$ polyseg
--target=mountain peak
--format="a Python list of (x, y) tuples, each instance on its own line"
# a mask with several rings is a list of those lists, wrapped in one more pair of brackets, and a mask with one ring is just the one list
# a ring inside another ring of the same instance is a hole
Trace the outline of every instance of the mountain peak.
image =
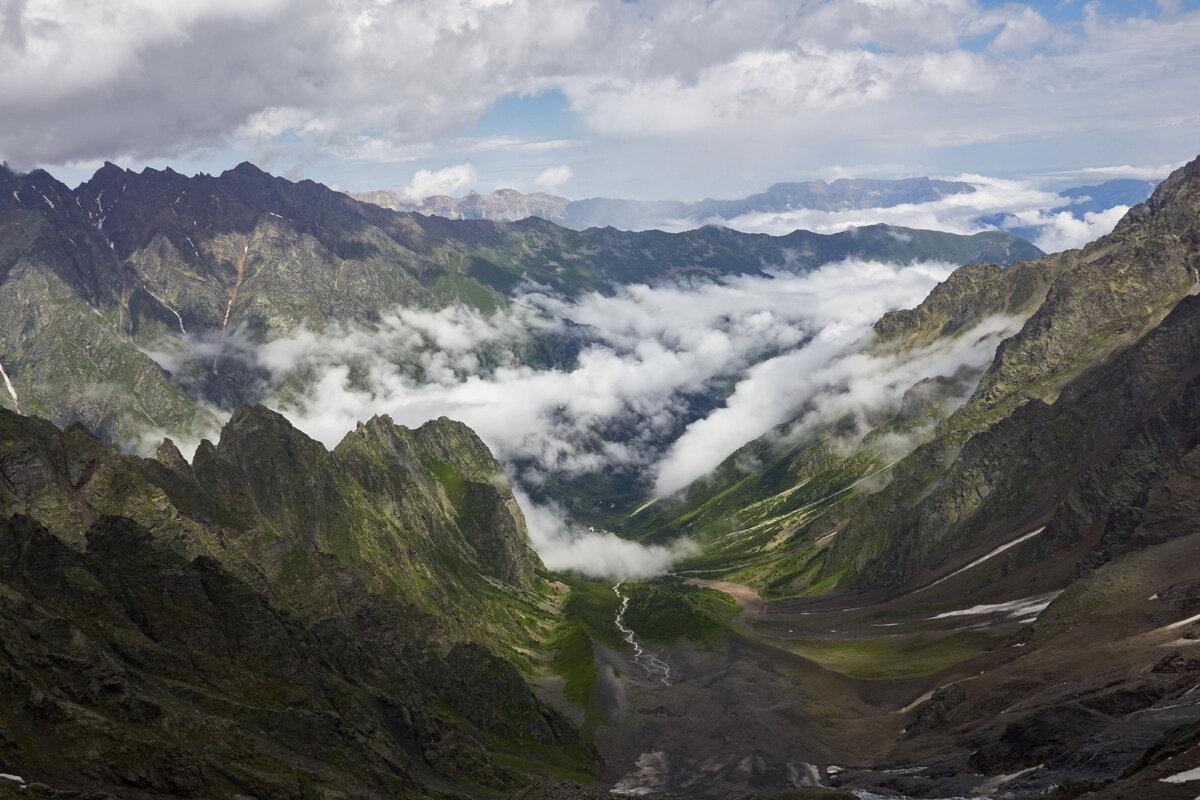
[(1168, 177), (1157, 186), (1146, 203), (1148, 210), (1153, 213), (1161, 212), (1167, 206), (1176, 202), (1183, 202), (1187, 207), (1184, 211), (1190, 211), (1194, 216), (1200, 208), (1200, 156), (1190, 162), (1173, 171)]
[[(1175, 170), (1157, 186), (1146, 201), (1133, 207), (1118, 221), (1113, 231), (1114, 235), (1127, 233), (1144, 224), (1189, 225), (1189, 219), (1194, 220), (1200, 205), (1200, 190), (1196, 189), (1200, 181), (1200, 157)], [(1181, 202), (1179, 212), (1183, 215), (1179, 217), (1169, 208)]]
[(222, 176), (230, 174), (240, 175), (250, 177), (272, 177), (268, 174), (249, 161), (243, 161), (233, 168), (222, 173)]
[(303, 467), (303, 464), (295, 464), (295, 457), (304, 450), (314, 455), (318, 452), (327, 452), (323, 446), (298, 429), (281, 414), (262, 405), (255, 404), (238, 407), (222, 429), (217, 449), (222, 455), (231, 456), (249, 470), (256, 471), (253, 466), (271, 457), (266, 447), (279, 449), (278, 455), (291, 457), (283, 462), (269, 462), (281, 467), (291, 460), (294, 466)]

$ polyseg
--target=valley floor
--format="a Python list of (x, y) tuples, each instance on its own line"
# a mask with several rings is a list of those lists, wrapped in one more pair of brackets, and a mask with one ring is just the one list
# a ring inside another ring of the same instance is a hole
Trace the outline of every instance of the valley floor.
[[(727, 593), (738, 605), (719, 644), (680, 640), (647, 646), (672, 667), (669, 685), (638, 667), (629, 651), (594, 645), (599, 678), (592, 706), (603, 717), (594, 737), (606, 760), (608, 785), (620, 794), (707, 798), (776, 792), (802, 786), (842, 787), (907, 796), (1039, 796), (1052, 787), (1110, 781), (1171, 730), (1200, 722), (1200, 616), (1183, 616), (1178, 603), (1155, 592), (1190, 581), (1200, 554), (1200, 533), (1117, 560), (1063, 594), (1072, 554), (1018, 571), (995, 583), (982, 583), (977, 559), (940, 580), (921, 579), (892, 599), (869, 596), (765, 602), (750, 585), (691, 577), (688, 583)], [(1160, 784), (1157, 780), (1200, 765), (1200, 747), (1183, 745), (1170, 763), (1151, 763), (1135, 779), (1153, 787), (1155, 797), (1194, 797), (1200, 784)]]

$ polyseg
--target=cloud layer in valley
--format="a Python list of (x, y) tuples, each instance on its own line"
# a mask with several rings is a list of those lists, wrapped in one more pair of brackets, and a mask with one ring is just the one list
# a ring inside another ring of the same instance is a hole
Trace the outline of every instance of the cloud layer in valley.
[(681, 558), (697, 553), (699, 548), (688, 539), (679, 539), (667, 545), (646, 545), (621, 538), (614, 533), (594, 530), (581, 530), (567, 525), (561, 509), (532, 502), (528, 496), (518, 488), (514, 491), (520, 505), (524, 509), (532, 543), (547, 567), (553, 570), (568, 570), (619, 581), (647, 579), (664, 574)]
[[(730, 441), (729, 451), (799, 408), (805, 398), (794, 396), (792, 385), (766, 377), (780, 353), (806, 354), (811, 369), (858, 339), (887, 308), (916, 303), (952, 268), (946, 264), (920, 264), (902, 268), (852, 260), (829, 265), (802, 276), (781, 273), (773, 278), (741, 277), (696, 286), (626, 287), (611, 297), (591, 295), (576, 303), (532, 290), (512, 310), (487, 317), (460, 306), (438, 311), (399, 309), (371, 328), (343, 324), (318, 332), (303, 330), (259, 347), (256, 356), (278, 385), (297, 369), (308, 370), (310, 391), (291, 405), (299, 425), (331, 445), (360, 419), (384, 412), (406, 425), (444, 414), (467, 422), (506, 460), (530, 459), (538, 466), (519, 477), (536, 482), (538, 469), (577, 473), (615, 464), (650, 468), (660, 455), (653, 442), (668, 433), (687, 412), (685, 395), (718, 391), (717, 382), (757, 381), (756, 398), (778, 410), (771, 416), (760, 414), (760, 429), (745, 426)], [(514, 354), (514, 346), (531, 332), (565, 333), (567, 320), (586, 327), (587, 343), (570, 369), (530, 367)], [(594, 430), (620, 417), (636, 421), (637, 434), (625, 441), (595, 440)]]
[[(936, 376), (953, 377), (964, 367), (976, 377), (991, 360), (1000, 340), (1016, 332), (1024, 319), (996, 315), (951, 340), (940, 340), (927, 347), (902, 353), (889, 352), (875, 353), (860, 347), (846, 347), (847, 332), (861, 338), (866, 329), (851, 324), (840, 330), (825, 330), (801, 349), (757, 364), (737, 386), (723, 408), (689, 426), (657, 465), (656, 489), (662, 494), (677, 492), (708, 473), (741, 443), (765, 434), (778, 425), (791, 423), (782, 435), (796, 440), (820, 427), (838, 423), (849, 445), (877, 424), (881, 413), (898, 411), (904, 392), (922, 379)], [(916, 443), (899, 438), (876, 444), (889, 450), (898, 459)], [(964, 402), (974, 385), (969, 385), (953, 404)], [(798, 414), (797, 401), (801, 401), (803, 411)]]
[[(656, 481), (658, 490), (668, 495), (708, 472), (742, 444), (805, 412), (804, 425), (895, 405), (906, 386), (927, 375), (952, 374), (960, 364), (985, 365), (996, 343), (995, 330), (982, 331), (959, 347), (896, 358), (860, 354), (857, 346), (883, 311), (916, 304), (954, 268), (946, 263), (921, 263), (903, 267), (847, 259), (802, 275), (744, 276), (687, 285), (627, 286), (612, 296), (590, 295), (572, 302), (530, 286), (517, 304), (488, 316), (461, 306), (435, 311), (398, 308), (372, 325), (336, 324), (320, 331), (300, 329), (289, 336), (239, 352), (263, 368), (276, 390), (272, 402), (307, 432), (332, 447), (360, 420), (382, 413), (409, 427), (446, 414), (473, 427), (504, 463), (518, 487), (537, 488), (547, 477), (627, 470)], [(646, 550), (602, 534), (584, 534), (553, 507), (524, 504), (536, 543), (549, 564), (589, 568), (611, 577), (633, 577), (660, 570), (681, 552), (677, 549)], [(578, 355), (554, 366), (528, 358), (534, 341), (565, 341), (574, 336)]]

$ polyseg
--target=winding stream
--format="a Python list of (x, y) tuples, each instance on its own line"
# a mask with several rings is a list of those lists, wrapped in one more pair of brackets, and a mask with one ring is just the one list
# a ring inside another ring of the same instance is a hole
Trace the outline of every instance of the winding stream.
[(624, 616), (629, 606), (630, 598), (620, 592), (621, 581), (613, 586), (613, 591), (621, 600), (621, 604), (614, 621), (616, 626), (626, 640), (634, 649), (633, 661), (650, 677), (660, 679), (664, 685), (670, 685), (670, 666), (663, 660), (645, 650), (637, 640), (633, 630), (624, 624)]

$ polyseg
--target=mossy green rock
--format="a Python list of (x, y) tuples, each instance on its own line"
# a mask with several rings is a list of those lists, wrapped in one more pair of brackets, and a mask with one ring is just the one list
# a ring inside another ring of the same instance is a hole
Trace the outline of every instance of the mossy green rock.
[(526, 768), (593, 774), (597, 758), (566, 719), (537, 701), (514, 665), (495, 654), (525, 649), (554, 624), (538, 593), (540, 563), (528, 546), (524, 525), (497, 464), (469, 428), (443, 419), (411, 432), (379, 417), (362, 425), (331, 453), (264, 407), (235, 412), (217, 444), (202, 443), (191, 465), (167, 442), (153, 460), (120, 455), (78, 425), (64, 432), (47, 422), (0, 410), (0, 677), (7, 701), (0, 705), (0, 758), (25, 778), (68, 789), (165, 796), (295, 796), (426, 797), (442, 792), (505, 791), (526, 779), (495, 757), (520, 758)]

